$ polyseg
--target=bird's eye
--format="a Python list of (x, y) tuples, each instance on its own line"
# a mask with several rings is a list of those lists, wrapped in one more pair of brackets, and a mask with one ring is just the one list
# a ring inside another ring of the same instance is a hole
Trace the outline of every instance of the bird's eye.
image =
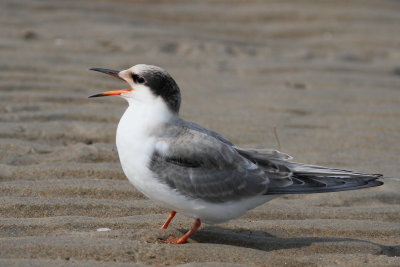
[(142, 77), (135, 74), (134, 73), (133, 78), (134, 82), (136, 83), (143, 84), (145, 81), (146, 80)]

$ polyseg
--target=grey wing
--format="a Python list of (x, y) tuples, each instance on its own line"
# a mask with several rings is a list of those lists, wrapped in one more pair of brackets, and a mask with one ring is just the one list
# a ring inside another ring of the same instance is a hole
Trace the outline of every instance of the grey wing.
[(245, 197), (261, 195), (267, 191), (270, 181), (264, 171), (255, 164), (242, 156), (231, 146), (206, 132), (199, 129), (194, 129), (185, 125), (172, 125), (163, 130), (164, 134), (157, 140), (156, 149), (152, 157), (150, 168), (159, 180), (167, 185), (181, 194), (194, 199), (201, 199), (210, 202), (222, 202), (232, 200), (238, 200)]
[(216, 132), (205, 128), (193, 122), (183, 120), (183, 119), (178, 118), (177, 125), (179, 125), (181, 127), (189, 129), (193, 131), (201, 133), (206, 134), (230, 146), (235, 146), (231, 142)]
[(286, 154), (280, 152), (276, 150), (268, 149), (252, 149), (242, 148), (235, 146), (234, 149), (240, 154), (244, 157), (250, 160), (259, 166), (259, 168), (263, 169), (266, 174), (270, 180), (270, 184), (269, 188), (280, 188), (289, 186), (293, 184), (292, 176), (293, 174), (292, 170), (285, 164), (281, 163), (292, 158), (292, 157)]

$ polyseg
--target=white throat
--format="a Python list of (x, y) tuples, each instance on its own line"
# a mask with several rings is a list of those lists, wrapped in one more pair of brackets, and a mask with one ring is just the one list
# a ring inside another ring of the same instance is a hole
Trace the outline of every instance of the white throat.
[(139, 134), (149, 135), (156, 128), (169, 121), (174, 115), (168, 107), (164, 100), (159, 96), (154, 95), (147, 86), (138, 85), (129, 96), (123, 97), (128, 101), (129, 105), (121, 119), (118, 126), (117, 135), (118, 138), (118, 132), (122, 133), (120, 130), (121, 126), (124, 130), (124, 135), (126, 134), (136, 136)]

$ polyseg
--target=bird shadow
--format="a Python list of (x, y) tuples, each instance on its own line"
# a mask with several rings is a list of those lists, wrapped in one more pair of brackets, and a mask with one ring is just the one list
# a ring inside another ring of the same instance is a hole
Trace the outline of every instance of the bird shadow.
[[(378, 253), (391, 257), (400, 256), (400, 245), (388, 246), (365, 240), (351, 238), (329, 237), (301, 237), (287, 238), (277, 237), (267, 232), (258, 230), (238, 229), (230, 229), (217, 226), (207, 226), (191, 237), (191, 239), (199, 243), (207, 243), (228, 245), (256, 249), (266, 251), (273, 251), (278, 250), (300, 248), (309, 246), (315, 243), (351, 242), (356, 242), (365, 244), (380, 248)], [(183, 229), (178, 230), (183, 233), (187, 231)]]

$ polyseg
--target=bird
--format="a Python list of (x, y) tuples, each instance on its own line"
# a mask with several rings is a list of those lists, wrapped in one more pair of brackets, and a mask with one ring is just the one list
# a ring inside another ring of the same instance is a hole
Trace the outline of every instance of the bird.
[(121, 166), (130, 183), (146, 196), (172, 211), (161, 228), (166, 230), (176, 214), (180, 213), (195, 220), (192, 228), (180, 238), (171, 237), (164, 242), (173, 244), (184, 244), (200, 227), (202, 222), (210, 224), (217, 224), (237, 218), (246, 212), (278, 196), (286, 194), (303, 194), (333, 192), (366, 188), (383, 185), (381, 174), (366, 174), (352, 171), (294, 162), (289, 155), (273, 149), (264, 149), (244, 148), (237, 146), (216, 132), (184, 119), (179, 116), (181, 101), (181, 95), (179, 86), (169, 73), (162, 68), (154, 65), (139, 64), (121, 71), (102, 68), (91, 68), (91, 70), (107, 74), (124, 81), (130, 85), (130, 89), (113, 90), (89, 96), (89, 98), (109, 96), (118, 96), (127, 100), (128, 106), (118, 124), (116, 135), (116, 144)]

